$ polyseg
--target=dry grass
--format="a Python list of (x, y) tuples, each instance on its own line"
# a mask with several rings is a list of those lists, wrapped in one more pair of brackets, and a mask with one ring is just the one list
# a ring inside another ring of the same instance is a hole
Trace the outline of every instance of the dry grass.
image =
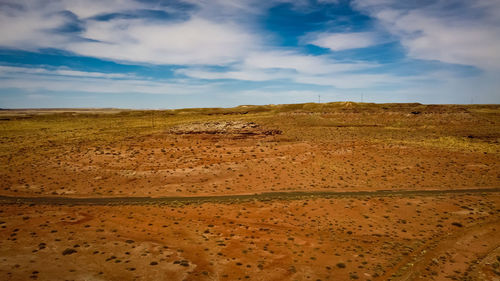
[[(500, 121), (499, 106), (466, 106), (448, 105), (328, 103), (324, 104), (303, 104), (255, 106), (242, 106), (234, 108), (190, 109), (154, 111), (98, 111), (28, 112), (0, 111), (0, 190), (9, 194), (33, 194), (129, 195), (212, 194), (302, 190), (343, 190), (460, 187), (458, 188), (498, 187), (498, 163), (500, 155)], [(265, 129), (277, 129), (283, 134), (242, 139), (236, 135), (172, 135), (170, 128), (196, 122), (225, 122), (230, 121), (254, 122)]]
[[(308, 103), (288, 105), (242, 106), (234, 108), (193, 109), (150, 111), (84, 110), (0, 111), (0, 194), (14, 196), (174, 196), (239, 194), (280, 191), (334, 191), (424, 189), (488, 188), (500, 186), (499, 148), (500, 126), (500, 105), (457, 106), (409, 104)], [(3, 280), (87, 280), (247, 280), (476, 280), (493, 278), (498, 271), (493, 265), (498, 254), (499, 195), (492, 193), (488, 195), (442, 195), (419, 197), (310, 198), (289, 201), (276, 198), (272, 200), (198, 204), (184, 203), (148, 206), (54, 206), (0, 205), (0, 275)], [(223, 121), (254, 122), (263, 128), (282, 130), (280, 135), (195, 134), (172, 133), (171, 128), (196, 122), (218, 122)]]

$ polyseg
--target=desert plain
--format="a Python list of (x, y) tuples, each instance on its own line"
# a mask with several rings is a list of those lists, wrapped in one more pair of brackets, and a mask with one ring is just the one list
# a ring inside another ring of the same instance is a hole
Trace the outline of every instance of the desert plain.
[(0, 110), (0, 279), (9, 280), (500, 280), (500, 105), (438, 105), (337, 102), (174, 110), (122, 110), (116, 109)]

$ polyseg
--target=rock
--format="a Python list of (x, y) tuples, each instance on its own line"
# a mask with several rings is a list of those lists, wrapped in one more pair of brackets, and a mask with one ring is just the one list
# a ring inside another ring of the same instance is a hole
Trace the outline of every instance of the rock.
[(175, 134), (227, 134), (245, 136), (249, 136), (262, 135), (264, 136), (281, 134), (281, 131), (276, 129), (265, 130), (258, 124), (253, 122), (235, 121), (221, 121), (217, 122), (197, 122), (178, 126), (171, 128), (170, 133)]

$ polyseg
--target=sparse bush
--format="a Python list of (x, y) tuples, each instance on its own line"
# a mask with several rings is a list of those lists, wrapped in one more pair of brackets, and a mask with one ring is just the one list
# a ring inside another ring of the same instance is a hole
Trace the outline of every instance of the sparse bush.
[(65, 249), (62, 253), (62, 255), (70, 255), (77, 252), (75, 249), (71, 248), (69, 248)]

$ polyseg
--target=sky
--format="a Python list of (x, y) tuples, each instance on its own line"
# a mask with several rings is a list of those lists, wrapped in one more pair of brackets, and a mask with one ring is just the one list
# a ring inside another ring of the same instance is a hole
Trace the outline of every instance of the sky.
[(411, 1), (389, 0), (87, 0), (0, 0), (0, 108), (41, 108), (100, 107), (163, 109), (193, 107), (228, 107), (246, 104), (270, 104), (347, 101), (364, 102), (418, 102), (428, 104), (475, 104), (500, 103), (500, 0), (423, 0)]

